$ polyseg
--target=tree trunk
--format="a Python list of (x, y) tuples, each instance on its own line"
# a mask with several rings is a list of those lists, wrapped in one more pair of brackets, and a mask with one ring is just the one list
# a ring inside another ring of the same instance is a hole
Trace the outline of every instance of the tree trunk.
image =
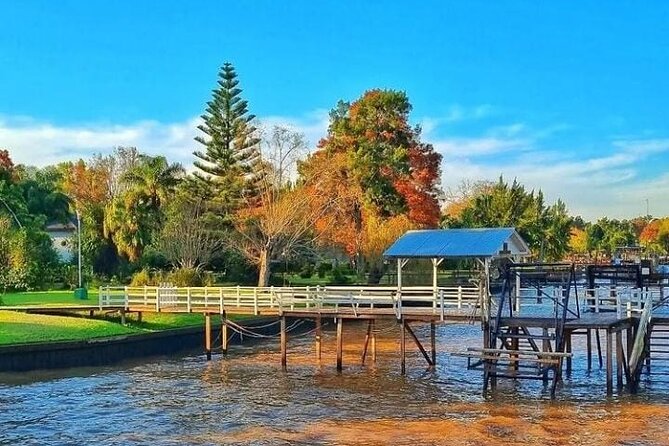
[(266, 287), (269, 285), (269, 281), (271, 272), (270, 267), (270, 249), (263, 249), (260, 254), (259, 270), (258, 287)]

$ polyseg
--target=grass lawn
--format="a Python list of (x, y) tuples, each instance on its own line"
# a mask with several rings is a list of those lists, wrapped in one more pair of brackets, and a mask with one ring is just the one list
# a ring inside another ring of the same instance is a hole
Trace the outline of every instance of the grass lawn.
[(49, 341), (87, 339), (137, 333), (142, 331), (131, 326), (124, 326), (110, 321), (62, 316), (50, 316), (31, 314), (9, 311), (0, 311), (0, 345), (29, 343)]
[(98, 301), (98, 289), (91, 289), (88, 293), (88, 299), (84, 300), (75, 298), (74, 291), (68, 290), (59, 290), (31, 292), (8, 293), (0, 295), (0, 304), (6, 306), (37, 305), (97, 305)]

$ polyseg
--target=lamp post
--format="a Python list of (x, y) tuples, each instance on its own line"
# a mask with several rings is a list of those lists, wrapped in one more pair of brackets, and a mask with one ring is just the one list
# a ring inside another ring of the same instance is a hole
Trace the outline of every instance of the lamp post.
[(77, 221), (78, 243), (78, 286), (81, 290), (82, 286), (82, 266), (81, 243), (81, 218), (80, 213), (77, 208), (76, 213)]

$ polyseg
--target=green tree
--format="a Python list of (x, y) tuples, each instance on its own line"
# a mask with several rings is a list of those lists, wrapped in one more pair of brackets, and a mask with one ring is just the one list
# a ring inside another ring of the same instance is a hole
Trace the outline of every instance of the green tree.
[(154, 210), (158, 210), (161, 206), (174, 191), (184, 173), (183, 167), (179, 163), (169, 164), (166, 158), (162, 156), (156, 156), (140, 155), (138, 164), (123, 174), (123, 180), (126, 182), (139, 193), (145, 196), (148, 200), (149, 204)]
[(481, 191), (479, 195), (470, 200), (460, 212), (460, 217), (453, 222), (449, 219), (444, 221), (459, 227), (515, 227), (540, 259), (559, 260), (568, 252), (569, 248), (570, 231), (572, 222), (564, 203), (560, 201), (551, 206), (546, 206), (542, 192), (527, 191), (523, 185), (516, 180), (508, 185), (501, 176), (497, 183)]
[(197, 159), (194, 164), (198, 170), (195, 174), (196, 184), (192, 186), (201, 194), (206, 193), (225, 215), (235, 210), (243, 198), (254, 194), (259, 161), (257, 129), (253, 124), (255, 116), (249, 113), (247, 101), (242, 99), (237, 74), (231, 63), (225, 63), (219, 72), (217, 86), (212, 93), (212, 98), (208, 103), (202, 118), (203, 123), (197, 127), (203, 133), (194, 139), (203, 146), (203, 150), (193, 152)]

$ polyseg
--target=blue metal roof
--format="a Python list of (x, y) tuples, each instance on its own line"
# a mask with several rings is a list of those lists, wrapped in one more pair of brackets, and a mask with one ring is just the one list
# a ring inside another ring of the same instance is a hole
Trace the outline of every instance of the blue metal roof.
[(384, 257), (401, 258), (424, 258), (473, 257), (494, 257), (499, 255), (506, 243), (509, 250), (515, 255), (529, 255), (529, 249), (514, 228), (477, 228), (471, 229), (414, 230), (406, 233), (393, 243), (384, 253)]

